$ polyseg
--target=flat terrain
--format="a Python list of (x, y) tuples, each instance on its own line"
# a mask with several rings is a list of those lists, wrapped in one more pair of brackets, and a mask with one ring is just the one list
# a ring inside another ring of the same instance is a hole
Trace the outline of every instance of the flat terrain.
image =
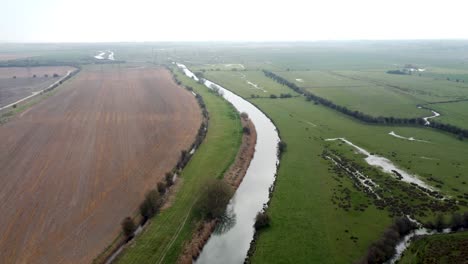
[(17, 59), (30, 57), (32, 55), (17, 53), (0, 53), (0, 61), (9, 60), (13, 60)]
[[(0, 68), (0, 107), (13, 103), (36, 92), (46, 88), (67, 74), (68, 71), (76, 70), (75, 68), (67, 66), (59, 66), (55, 67), (14, 67)], [(58, 74), (59, 77), (53, 77), (54, 74)], [(45, 77), (46, 73), (48, 77)], [(32, 76), (36, 75), (36, 77)]]
[[(468, 190), (464, 157), (468, 155), (465, 142), (458, 141), (454, 136), (441, 133), (429, 128), (366, 125), (323, 106), (306, 101), (304, 97), (298, 97), (286, 99), (247, 98), (254, 103), (274, 121), (280, 131), (282, 139), (288, 144), (287, 151), (282, 157), (275, 190), (268, 210), (272, 218), (271, 227), (261, 232), (253, 259), (253, 263), (270, 263), (274, 262), (295, 263), (352, 263), (362, 256), (371, 242), (376, 241), (382, 232), (392, 222), (392, 206), (379, 208), (374, 204), (374, 200), (359, 189), (349, 176), (336, 169), (331, 162), (322, 158), (323, 151), (334, 151), (343, 158), (351, 160), (360, 165), (359, 169), (382, 187), (382, 196), (391, 196), (397, 193), (404, 206), (419, 208), (412, 214), (421, 221), (427, 220), (427, 216), (435, 214), (438, 210), (424, 209), (425, 204), (432, 200), (427, 197), (417, 198), (411, 196), (414, 191), (406, 192), (401, 190), (409, 185), (400, 183), (389, 174), (382, 173), (366, 164), (361, 156), (355, 154), (355, 149), (339, 142), (327, 143), (326, 138), (344, 137), (361, 147), (388, 158), (402, 168), (417, 175), (433, 186), (440, 184), (440, 190), (453, 197), (462, 198)], [(236, 74), (211, 71), (205, 74), (207, 78), (213, 80), (239, 94), (248, 95), (247, 88)], [(266, 90), (274, 89), (280, 93), (294, 92), (284, 86), (273, 86), (265, 85)], [(414, 137), (428, 142), (406, 140), (388, 135), (392, 131), (404, 137)], [(267, 82), (260, 79), (268, 79), (259, 75), (254, 80), (258, 83)]]
[(0, 136), (2, 143), (0, 150), (0, 200), (0, 263), (89, 263), (120, 233), (120, 223), (124, 217), (134, 214), (146, 191), (151, 188), (176, 164), (181, 150), (188, 149), (194, 138), (201, 122), (200, 110), (192, 94), (175, 84), (169, 72), (162, 69), (127, 69), (116, 66), (103, 66), (86, 69), (68, 82), (53, 96), (42, 101), (4, 125), (0, 126)]
[(239, 115), (232, 105), (222, 98), (211, 93), (208, 89), (177, 71), (178, 78), (186, 85), (193, 87), (195, 92), (202, 96), (209, 112), (210, 120), (206, 137), (188, 164), (184, 169), (175, 187), (178, 188), (174, 202), (171, 207), (164, 210), (152, 219), (148, 227), (124, 253), (116, 263), (175, 263), (183, 248), (184, 242), (189, 241), (200, 217), (199, 213), (191, 208), (205, 186), (207, 180), (221, 177), (233, 162), (240, 146), (242, 137), (242, 128)]

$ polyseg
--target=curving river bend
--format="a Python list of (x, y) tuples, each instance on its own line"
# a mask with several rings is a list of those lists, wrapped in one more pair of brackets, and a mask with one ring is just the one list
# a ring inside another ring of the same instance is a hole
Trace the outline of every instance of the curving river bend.
[[(267, 203), (269, 198), (269, 189), (274, 182), (276, 172), (279, 161), (277, 155), (277, 145), (280, 139), (276, 128), (269, 118), (262, 112), (252, 104), (228, 90), (206, 79), (203, 83), (209, 88), (218, 87), (222, 93), (224, 98), (228, 101), (240, 112), (246, 112), (251, 120), (254, 124), (257, 132), (257, 140), (255, 153), (249, 167), (243, 180), (229, 204), (227, 210), (230, 220), (229, 228), (225, 228), (222, 232), (214, 232), (203, 249), (196, 263), (222, 263), (226, 264), (243, 263), (249, 249), (254, 233), (253, 227), (257, 213), (261, 211), (265, 203)], [(185, 65), (177, 63), (177, 66), (184, 71), (187, 76), (198, 81), (198, 79)]]

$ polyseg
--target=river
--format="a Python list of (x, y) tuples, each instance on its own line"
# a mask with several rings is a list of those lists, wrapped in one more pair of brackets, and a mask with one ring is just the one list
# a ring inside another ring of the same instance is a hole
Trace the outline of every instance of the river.
[[(203, 83), (209, 88), (218, 87), (222, 93), (223, 97), (228, 101), (240, 112), (246, 112), (255, 126), (257, 134), (257, 142), (254, 156), (243, 180), (230, 202), (228, 206), (227, 211), (230, 216), (230, 224), (229, 229), (222, 232), (214, 232), (204, 247), (196, 263), (200, 264), (207, 263), (222, 263), (226, 264), (243, 263), (249, 249), (254, 233), (253, 227), (257, 213), (261, 211), (264, 205), (268, 202), (269, 196), (269, 189), (274, 182), (276, 172), (279, 161), (277, 155), (277, 146), (280, 139), (276, 128), (269, 118), (255, 106), (227, 89), (208, 80)], [(183, 70), (188, 77), (199, 80), (184, 64), (177, 64), (178, 67)]]

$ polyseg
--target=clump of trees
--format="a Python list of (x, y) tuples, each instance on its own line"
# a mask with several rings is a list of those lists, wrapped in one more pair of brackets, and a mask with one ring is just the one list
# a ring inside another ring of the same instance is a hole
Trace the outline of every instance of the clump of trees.
[(146, 220), (151, 218), (157, 214), (162, 205), (162, 199), (160, 193), (156, 190), (150, 190), (146, 195), (144, 200), (141, 204), (139, 210), (140, 208), (140, 213), (142, 217)]
[[(268, 70), (263, 70), (265, 75), (279, 83), (288, 87), (296, 92), (305, 96), (307, 101), (312, 101), (316, 104), (321, 104), (332, 109), (357, 119), (366, 123), (378, 124), (401, 125), (410, 125), (425, 126), (426, 122), (423, 118), (409, 118), (385, 117), (381, 116), (377, 117), (372, 116), (359, 111), (354, 111), (344, 106), (338, 105), (327, 99), (321, 97), (301, 88), (294, 83)], [(468, 138), (468, 129), (463, 129), (452, 125), (439, 123), (432, 120), (428, 126), (440, 130), (451, 133), (459, 137)]]
[(445, 221), (444, 216), (440, 214), (438, 215), (437, 216), (434, 222), (430, 221), (424, 224), (424, 228), (425, 227), (429, 229), (434, 229), (440, 232), (447, 228), (448, 228), (453, 231), (457, 231), (461, 229), (468, 229), (468, 211), (463, 214), (457, 213), (453, 213), (450, 217), (451, 218), (447, 217), (445, 218), (449, 218), (449, 222)]
[(270, 226), (270, 216), (265, 212), (259, 212), (256, 217), (255, 223), (254, 226), (255, 229), (258, 230), (265, 228)]
[(132, 237), (137, 227), (131, 217), (127, 217), (121, 222), (122, 230), (126, 238), (128, 239)]
[(394, 74), (403, 75), (407, 75), (408, 73), (407, 71), (399, 70), (390, 70), (385, 73), (390, 74)]
[(201, 214), (207, 219), (213, 219), (221, 217), (224, 213), (228, 204), (230, 199), (234, 192), (233, 187), (223, 180), (212, 180), (207, 183), (205, 188), (202, 193), (197, 203), (197, 207)]
[(396, 219), (392, 225), (385, 230), (381, 238), (377, 241), (371, 244), (369, 248), (365, 257), (357, 263), (362, 264), (377, 264), (384, 263), (393, 257), (395, 253), (395, 247), (400, 240), (406, 235), (410, 233), (411, 231), (417, 227), (416, 224), (411, 221), (406, 217), (401, 217)]

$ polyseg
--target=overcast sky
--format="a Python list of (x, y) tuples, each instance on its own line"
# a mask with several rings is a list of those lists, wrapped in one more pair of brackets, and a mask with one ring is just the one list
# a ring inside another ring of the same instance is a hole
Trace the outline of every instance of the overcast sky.
[(102, 42), (125, 41), (211, 41), (221, 40), (230, 41), (321, 40), (397, 39), (436, 39), (445, 38), (468, 39), (468, 0), (311, 0), (307, 1), (291, 0), (117, 0), (0, 0), (0, 41), (17, 42)]

